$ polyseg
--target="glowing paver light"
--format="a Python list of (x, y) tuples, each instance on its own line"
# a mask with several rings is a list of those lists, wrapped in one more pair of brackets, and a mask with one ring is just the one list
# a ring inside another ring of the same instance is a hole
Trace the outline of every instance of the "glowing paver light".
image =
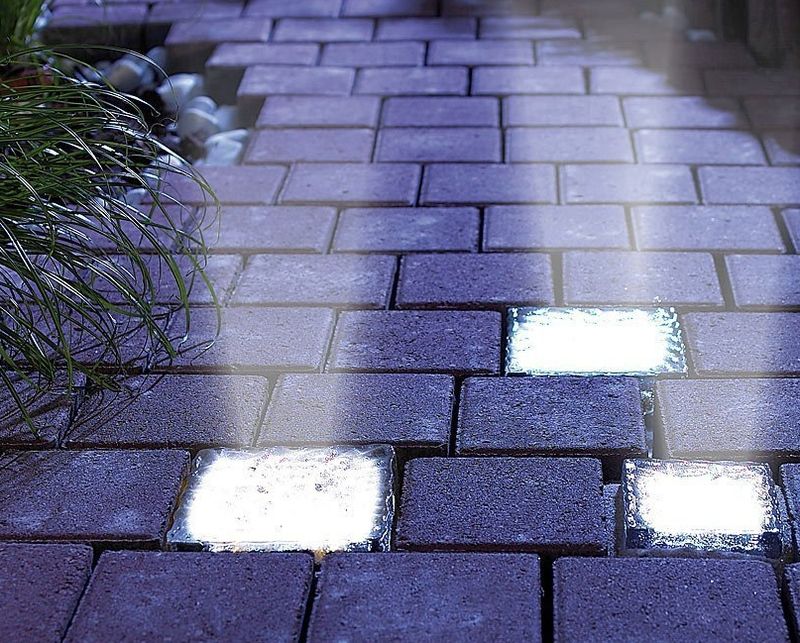
[(666, 554), (690, 550), (711, 553), (732, 553), (751, 554), (777, 560), (782, 554), (781, 528), (777, 494), (768, 465), (752, 463), (647, 460), (628, 460), (623, 464), (622, 483), (623, 521), (623, 548), (629, 552)]
[(678, 319), (674, 309), (662, 308), (640, 309), (632, 308), (513, 308), (509, 310), (506, 372), (536, 375), (620, 375), (653, 376), (664, 373), (686, 373), (686, 362)]
[(168, 543), (174, 547), (197, 547), (214, 551), (237, 551), (244, 550), (277, 551), (309, 550), (320, 554), (330, 551), (379, 551), (388, 549), (394, 508), (394, 453), (390, 446), (367, 447), (273, 448), (257, 450), (214, 449), (201, 451), (195, 461), (191, 478), (176, 513), (175, 522), (168, 535)]

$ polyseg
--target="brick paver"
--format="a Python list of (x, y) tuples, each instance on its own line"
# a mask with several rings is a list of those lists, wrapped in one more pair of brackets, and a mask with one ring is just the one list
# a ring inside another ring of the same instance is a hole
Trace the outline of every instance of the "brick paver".
[(367, 128), (376, 126), (381, 101), (374, 97), (302, 96), (270, 96), (265, 103), (256, 123), (258, 127), (360, 127)]

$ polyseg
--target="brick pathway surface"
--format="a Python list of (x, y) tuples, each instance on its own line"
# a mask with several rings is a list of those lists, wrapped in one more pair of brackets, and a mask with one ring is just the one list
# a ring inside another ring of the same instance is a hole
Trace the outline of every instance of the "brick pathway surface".
[[(87, 397), (71, 410), (55, 404), (36, 439), (11, 426), (0, 433), (0, 540), (60, 543), (0, 545), (4, 637), (78, 640), (205, 639), (300, 640), (785, 640), (800, 611), (800, 568), (791, 565), (782, 580), (760, 561), (658, 560), (613, 558), (614, 502), (621, 460), (649, 452), (661, 457), (753, 459), (768, 462), (785, 490), (793, 524), (800, 515), (800, 386), (792, 376), (800, 375), (800, 71), (760, 69), (740, 43), (695, 41), (673, 23), (640, 16), (633, 0), (216, 0), (208, 2), (112, 4), (102, 15), (140, 46), (166, 38), (177, 71), (205, 69), (219, 94), (249, 110), (255, 127), (242, 166), (205, 169), (224, 206), (209, 268), (224, 304), (222, 334), (212, 349), (167, 367), (164, 381), (123, 408), (119, 399)], [(394, 445), (404, 468), (392, 554), (331, 554), (312, 583), (311, 559), (305, 555), (184, 553), (118, 550), (162, 549), (191, 454), (203, 447), (375, 443)], [(654, 414), (644, 421), (635, 379), (504, 377), (505, 311), (515, 305), (654, 305), (676, 306), (688, 351), (689, 376), (657, 382)], [(102, 10), (59, 0), (50, 29), (73, 33)], [(210, 337), (214, 313), (198, 294), (192, 339)], [(90, 577), (87, 543), (102, 553)]]

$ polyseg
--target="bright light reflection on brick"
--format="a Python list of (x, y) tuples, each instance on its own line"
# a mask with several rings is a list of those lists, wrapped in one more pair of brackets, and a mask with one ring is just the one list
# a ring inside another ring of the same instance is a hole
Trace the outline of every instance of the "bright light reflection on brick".
[(661, 308), (645, 309), (625, 308), (515, 308), (509, 311), (506, 368), (507, 373), (525, 373), (535, 375), (553, 375), (564, 374), (593, 375), (616, 374), (649, 376), (665, 373), (686, 373), (686, 363), (677, 315), (673, 309)]
[(195, 462), (192, 477), (176, 514), (175, 523), (168, 536), (170, 545), (192, 545), (215, 551), (236, 550), (309, 550), (319, 554), (330, 551), (371, 551), (388, 549), (393, 512), (394, 454), (390, 447), (378, 446), (365, 448), (331, 447), (290, 449), (281, 447), (257, 450), (214, 449), (201, 451)]

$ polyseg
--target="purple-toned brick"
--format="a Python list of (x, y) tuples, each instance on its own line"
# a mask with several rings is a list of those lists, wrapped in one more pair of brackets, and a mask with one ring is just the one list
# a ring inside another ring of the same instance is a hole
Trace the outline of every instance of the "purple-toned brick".
[(396, 258), (377, 255), (259, 255), (250, 259), (241, 278), (232, 302), (238, 305), (286, 305), (290, 306), (317, 305), (340, 307), (384, 308), (388, 303), (396, 266)]
[[(461, 0), (442, 0), (442, 15), (491, 16), (523, 16), (536, 14), (538, 9), (535, 4), (518, 2), (518, 0), (469, 0), (465, 2)], [(547, 19), (540, 19), (542, 23), (546, 23)]]
[(354, 82), (355, 74), (354, 69), (328, 67), (320, 68), (312, 68), (300, 66), (257, 65), (250, 67), (246, 70), (238, 91), (239, 98), (251, 99), (280, 94), (321, 95), (349, 95)]
[(620, 484), (605, 484), (603, 489), (604, 518), (605, 522), (607, 551), (609, 557), (615, 557), (617, 553), (617, 501), (620, 488)]
[(596, 248), (625, 249), (629, 247), (628, 233), (624, 209), (620, 206), (579, 206), (499, 206), (487, 208), (485, 219), (483, 250), (488, 251), (505, 251), (559, 248)]
[(219, 0), (212, 0), (195, 4), (187, 3), (160, 2), (153, 5), (146, 20), (150, 23), (169, 23), (181, 21), (201, 21), (225, 19), (235, 19), (240, 17), (243, 9), (243, 2), (223, 2)]
[(204, 552), (122, 552), (104, 552), (100, 559), (66, 638), (67, 643), (102, 642), (114, 640), (228, 640), (235, 639), (285, 641), (299, 641), (313, 574), (313, 558), (305, 553), (249, 553), (224, 554)]
[(800, 168), (757, 168), (735, 167), (705, 167), (699, 169), (698, 175), (704, 199), (707, 203), (722, 204), (762, 204), (766, 205), (783, 204), (800, 204)]
[(384, 162), (396, 161), (417, 162), (497, 162), (502, 160), (500, 130), (495, 128), (383, 128), (379, 134), (376, 152), (376, 160)]
[(419, 67), (399, 67), (395, 68), (367, 69), (359, 70), (355, 88), (355, 94), (377, 94), (386, 96), (403, 95), (463, 95), (467, 93), (468, 77), (468, 69), (460, 67), (437, 67), (433, 68)]
[(444, 375), (362, 374), (284, 375), (278, 380), (259, 435), (259, 445), (358, 444), (389, 444), (395, 447), (417, 451), (445, 453), (449, 442), (453, 401), (453, 378)]
[(691, 67), (711, 69), (743, 69), (755, 67), (755, 61), (743, 42), (680, 42), (670, 41), (649, 43), (644, 48), (644, 60), (648, 66), (659, 68), (672, 68)]
[(736, 306), (742, 308), (761, 308), (794, 307), (800, 306), (800, 255), (727, 255), (725, 259), (734, 299)]
[(396, 299), (398, 308), (459, 308), (494, 307), (512, 304), (529, 305), (550, 305), (554, 303), (553, 278), (549, 255), (529, 253), (505, 254), (446, 254), (411, 254), (402, 259)]
[(782, 217), (795, 250), (800, 249), (800, 209), (788, 209), (783, 211)]
[(320, 18), (286, 18), (278, 21), (273, 37), (276, 42), (300, 41), (323, 42), (366, 41), (371, 40), (373, 29), (373, 21), (364, 19)]
[(789, 641), (774, 571), (767, 562), (744, 560), (724, 560), (621, 558), (563, 558), (555, 562), (553, 572), (554, 640), (559, 642), (587, 640), (619, 640), (621, 633), (630, 640), (657, 640), (665, 643), (702, 640), (749, 641), (758, 640)]
[(59, 378), (43, 397), (34, 388), (18, 380), (14, 379), (14, 389), (26, 406), (32, 426), (25, 419), (17, 403), (12, 397), (8, 384), (0, 400), (0, 446), (8, 447), (21, 446), (54, 446), (69, 426), (72, 406), (79, 392), (80, 380), (76, 382), (71, 396), (67, 394), (66, 378)]
[(602, 554), (605, 550), (601, 465), (599, 461), (587, 458), (509, 457), (483, 458), (464, 457), (460, 458), (427, 458), (410, 460), (405, 469), (400, 511), (396, 531), (396, 544), (399, 549), (423, 550), (532, 551), (542, 553), (571, 554)]
[(609, 47), (607, 43), (587, 41), (581, 39), (545, 41), (536, 43), (536, 58), (539, 65), (560, 67), (569, 66), (594, 67), (601, 66), (616, 67), (641, 65), (641, 43), (635, 42), (625, 42), (615, 43), (615, 47)]
[[(785, 464), (780, 467), (780, 482), (786, 502), (788, 513), (788, 517), (791, 523), (793, 535), (793, 539), (796, 547), (799, 541), (800, 535), (800, 465), (796, 464)], [(794, 596), (789, 595), (791, 600), (796, 600)]]
[(311, 96), (272, 96), (267, 98), (258, 118), (257, 127), (369, 127), (376, 127), (380, 108), (380, 98), (367, 96), (351, 97)]
[(741, 165), (761, 165), (766, 162), (760, 141), (749, 132), (670, 129), (662, 130), (646, 129), (635, 132), (634, 137), (639, 162), (650, 163), (724, 164), (729, 164), (732, 160)]
[(266, 42), (269, 36), (272, 25), (272, 20), (253, 18), (220, 19), (208, 20), (177, 22), (173, 24), (166, 41), (166, 47), (179, 49), (190, 48), (201, 45), (212, 45), (217, 43), (236, 42)]
[(437, 15), (437, 0), (345, 0), (341, 15), (351, 17), (383, 17), (416, 16), (424, 17)]
[[(197, 170), (214, 191), (216, 196), (222, 204), (267, 204), (273, 201), (286, 175), (286, 168), (277, 166), (244, 167), (240, 166), (223, 167), (205, 166)], [(187, 203), (210, 203), (210, 196), (201, 192), (195, 183), (178, 178), (174, 181), (174, 186), (167, 185), (165, 191), (169, 194), (174, 194)]]
[(91, 573), (92, 551), (90, 547), (83, 545), (51, 544), (0, 544), (0, 603), (4, 615), (0, 625), (0, 638), (5, 641), (23, 641), (60, 642), (63, 638), (75, 609)]
[(6, 452), (0, 459), (0, 539), (20, 541), (64, 541), (98, 543), (115, 546), (158, 547), (163, 543), (170, 513), (189, 467), (189, 454), (183, 451), (155, 450), (97, 451), (76, 451)]
[(387, 99), (384, 105), (382, 119), (382, 126), (411, 127), (461, 126), (466, 127), (499, 127), (498, 101), (494, 98), (438, 97), (395, 97)]
[(283, 128), (262, 131), (256, 134), (250, 142), (244, 160), (248, 164), (275, 163), (305, 161), (336, 162), (369, 162), (372, 153), (374, 133), (371, 129), (339, 128), (305, 128), (299, 129)]
[(500, 368), (500, 343), (501, 319), (499, 313), (487, 311), (370, 311), (344, 312), (339, 315), (328, 368), (332, 371), (488, 373), (498, 373)]
[(787, 100), (782, 97), (758, 97), (744, 99), (745, 109), (750, 120), (756, 128), (800, 128), (800, 101), (794, 100)]
[(632, 209), (632, 219), (637, 248), (641, 250), (754, 250), (782, 252), (785, 248), (770, 208), (756, 206), (730, 207), (690, 206), (641, 206)]
[(792, 70), (757, 69), (759, 70), (712, 70), (705, 72), (705, 79), (708, 93), (712, 95), (739, 96), (795, 96), (800, 95), (800, 72)]
[(800, 332), (800, 314), (783, 312), (768, 313), (693, 313), (682, 316), (690, 357), (696, 373), (701, 376), (748, 373), (800, 374), (800, 344), (796, 341)]
[(527, 41), (505, 40), (478, 40), (466, 42), (451, 40), (434, 41), (429, 44), (427, 61), (429, 65), (530, 65), (534, 64), (533, 49), (531, 43)]
[(472, 18), (389, 18), (379, 20), (376, 35), (376, 40), (421, 40), (444, 39), (473, 39), (477, 32), (477, 21)]
[(300, 163), (293, 168), (281, 197), (283, 203), (333, 204), (348, 205), (413, 205), (416, 199), (421, 173), (419, 166), (410, 164), (304, 164)]
[(646, 97), (628, 97), (623, 99), (623, 106), (628, 127), (633, 128), (729, 128), (746, 126), (746, 121), (737, 101), (726, 98), (710, 98), (697, 96), (648, 96)]
[(211, 230), (206, 235), (206, 242), (213, 251), (232, 252), (324, 252), (328, 245), (333, 232), (336, 220), (335, 208), (299, 206), (228, 206), (222, 208), (218, 230)]
[(656, 304), (706, 306), (720, 306), (724, 303), (711, 254), (701, 253), (659, 252), (574, 251), (563, 254), (564, 302), (571, 305), (586, 304), (620, 304), (641, 305)]
[[(554, 40), (580, 38), (581, 34), (577, 22), (570, 19), (516, 16), (483, 17), (480, 24), (480, 37), (490, 39)], [(520, 5), (513, 1), (513, 13), (519, 13)]]
[(260, 16), (277, 18), (292, 17), (335, 17), (339, 15), (342, 0), (304, 0), (300, 3), (295, 0), (249, 0), (245, 12), (245, 16)]
[(597, 457), (617, 466), (622, 458), (643, 456), (647, 450), (639, 384), (634, 378), (597, 377), (516, 377), (512, 378), (467, 378), (461, 390), (456, 448), (457, 454), (490, 455), (579, 455)]
[(627, 95), (648, 94), (652, 95), (691, 94), (695, 95), (704, 93), (703, 83), (700, 73), (693, 69), (671, 70), (666, 71), (641, 68), (609, 67), (598, 67), (590, 70), (590, 83), (591, 93), (598, 94), (614, 94)]
[(634, 158), (628, 130), (617, 127), (539, 127), (537, 128), (510, 128), (506, 130), (506, 154), (508, 162), (633, 162)]
[(323, 65), (362, 67), (411, 66), (423, 65), (425, 57), (425, 45), (421, 42), (372, 42), (368, 43), (334, 43), (324, 46), (321, 63)]
[(550, 166), (537, 165), (469, 164), (436, 164), (426, 168), (421, 195), (421, 202), (428, 205), (445, 204), (504, 204), (527, 203), (554, 203), (556, 199), (556, 185), (554, 169)]
[(795, 563), (784, 568), (784, 592), (788, 609), (787, 620), (790, 619), (790, 626), (796, 633), (800, 628), (800, 564)]
[(561, 167), (561, 189), (565, 203), (696, 203), (697, 199), (694, 182), (689, 167), (674, 165), (642, 166), (634, 165), (585, 164)]
[(578, 67), (558, 68), (550, 68), (518, 66), (519, 67), (478, 67), (473, 70), (472, 94), (480, 95), (485, 94), (501, 95), (520, 94), (549, 94), (553, 93), (570, 94), (585, 94), (583, 74)]
[(772, 130), (762, 133), (762, 139), (771, 165), (800, 165), (800, 138), (796, 129), (785, 129), (783, 130)]
[(663, 434), (667, 457), (691, 459), (768, 460), (783, 460), (795, 458), (800, 450), (800, 424), (798, 414), (800, 407), (800, 379), (746, 379), (682, 380), (665, 380), (656, 384), (657, 403), (656, 409)]
[(322, 364), (334, 324), (333, 310), (319, 308), (269, 308), (237, 307), (223, 310), (220, 334), (216, 336), (218, 325), (216, 311), (209, 309), (195, 309), (192, 314), (191, 327), (186, 346), (191, 348), (175, 360), (175, 365), (187, 371), (235, 371), (258, 372), (266, 370), (317, 370)]
[(341, 213), (333, 244), (333, 250), (341, 252), (397, 252), (420, 251), (477, 251), (479, 223), (478, 211), (473, 208), (372, 208), (368, 209), (348, 209)]
[[(232, 42), (220, 44), (206, 64), (208, 70), (219, 70), (219, 73), (230, 73), (232, 69), (243, 70), (247, 67), (255, 65), (315, 65), (318, 56), (319, 46), (312, 44), (240, 43)], [(179, 8), (183, 5), (173, 5)]]
[(251, 446), (266, 399), (268, 382), (264, 378), (233, 375), (167, 375), (162, 378), (139, 378), (126, 382), (123, 391), (117, 394), (107, 392), (89, 397), (82, 403), (77, 416), (65, 438), (65, 444), (71, 448), (113, 447), (204, 448), (223, 446)]
[(510, 96), (504, 100), (504, 125), (513, 126), (620, 126), (624, 124), (618, 98), (609, 96)]
[[(538, 557), (530, 554), (465, 553), (461, 554), (415, 553), (337, 554), (326, 556), (322, 565), (318, 592), (311, 619), (308, 641), (325, 641), (357, 639), (423, 641), (512, 640), (541, 641), (540, 575)], [(374, 612), (374, 605), (383, 605), (379, 619)]]

